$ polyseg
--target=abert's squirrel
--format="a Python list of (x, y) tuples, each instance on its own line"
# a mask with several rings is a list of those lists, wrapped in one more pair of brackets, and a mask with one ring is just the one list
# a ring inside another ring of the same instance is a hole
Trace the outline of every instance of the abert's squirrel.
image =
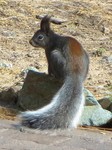
[(27, 111), (22, 113), (21, 116), (22, 121), (22, 125), (32, 128), (35, 128), (43, 130), (44, 129), (53, 129), (62, 128), (60, 129), (69, 128), (76, 128), (79, 122), (84, 105), (85, 102), (83, 92), (83, 83), (87, 75), (88, 71), (89, 64), (89, 60), (88, 56), (86, 52), (82, 47), (81, 45), (75, 38), (67, 36), (61, 36), (53, 32), (50, 27), (50, 17), (46, 14), (41, 21), (40, 25), (40, 29), (35, 33), (30, 41), (30, 44), (35, 47), (41, 47), (45, 49), (45, 51), (48, 63), (48, 71), (49, 75), (52, 75), (57, 78), (63, 80), (63, 84), (62, 86), (53, 98), (50, 103), (42, 108), (35, 111)]

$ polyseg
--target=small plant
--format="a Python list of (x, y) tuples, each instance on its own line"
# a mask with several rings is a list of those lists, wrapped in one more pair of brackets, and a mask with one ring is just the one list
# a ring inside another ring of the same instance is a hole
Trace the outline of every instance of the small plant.
[(93, 54), (93, 56), (98, 57), (96, 56), (101, 57), (106, 50), (105, 48), (100, 48), (91, 54)]

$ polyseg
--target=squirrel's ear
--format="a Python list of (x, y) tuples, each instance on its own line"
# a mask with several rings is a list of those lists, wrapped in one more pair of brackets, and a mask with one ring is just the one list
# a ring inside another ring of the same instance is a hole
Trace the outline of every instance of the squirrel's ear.
[(43, 18), (41, 21), (40, 25), (40, 29), (47, 34), (49, 33), (50, 29), (50, 19), (51, 17), (47, 15), (44, 17)]

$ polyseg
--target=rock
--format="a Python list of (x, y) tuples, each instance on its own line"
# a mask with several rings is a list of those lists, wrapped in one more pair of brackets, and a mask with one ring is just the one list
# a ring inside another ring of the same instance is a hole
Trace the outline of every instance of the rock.
[(0, 92), (0, 103), (1, 105), (8, 104), (8, 105), (13, 104), (17, 101), (18, 96), (18, 92), (21, 88), (21, 86), (12, 86), (14, 87), (10, 87), (9, 89), (4, 90)]
[(111, 113), (112, 111), (112, 102), (109, 107), (107, 108)]
[(109, 63), (112, 63), (112, 55), (108, 57), (107, 60)]
[(33, 70), (31, 71), (38, 72), (38, 68), (37, 70), (36, 68), (31, 66), (32, 67), (28, 67), (27, 69), (22, 70), (21, 74), (20, 75), (21, 77), (26, 78), (28, 71)]
[(110, 64), (112, 64), (112, 55), (108, 56), (104, 56), (102, 59)]
[(61, 85), (61, 82), (56, 80), (57, 79), (53, 79), (44, 73), (40, 73), (32, 70), (29, 70), (26, 78), (21, 91), (19, 92), (18, 101), (18, 105), (24, 109), (26, 110), (28, 109), (32, 110), (33, 109), (37, 109), (44, 106), (44, 105), (48, 104), (56, 92), (57, 92)]
[[(53, 79), (47, 75), (46, 74), (37, 72), (37, 69), (34, 68), (31, 70), (32, 69), (28, 70), (27, 68), (28, 73), (28, 75), (26, 71), (27, 76), (24, 83), (23, 87), (19, 94), (19, 99), (18, 103), (22, 108), (27, 109), (36, 109), (41, 107), (49, 103), (52, 98), (56, 93), (61, 86), (62, 83), (58, 81), (56, 80), (58, 79)], [(100, 105), (95, 98), (89, 91), (90, 90), (84, 89), (85, 96), (86, 100), (86, 105), (90, 106), (92, 105), (96, 105), (100, 106)]]
[(2, 35), (10, 38), (14, 38), (15, 36), (15, 35), (14, 31), (7, 30), (3, 30), (5, 31), (2, 31)]
[(98, 101), (102, 107), (103, 108), (108, 110), (112, 112), (112, 109), (108, 109), (111, 107), (112, 103), (112, 97), (106, 97), (104, 98), (103, 98), (99, 100)]
[(110, 111), (111, 113), (112, 111), (112, 96), (108, 97), (106, 97), (102, 99), (98, 100), (98, 101), (104, 109), (106, 109)]
[[(19, 17), (15, 16), (10, 16), (9, 19), (15, 21), (19, 22), (20, 21)], [(15, 35), (14, 34), (14, 36), (15, 36)]]
[(107, 124), (111, 119), (112, 121), (112, 113), (109, 111), (102, 108), (98, 106), (85, 106), (83, 114), (81, 118), (80, 125), (85, 126), (101, 126)]
[(88, 106), (96, 105), (100, 106), (100, 105), (96, 99), (90, 91), (85, 88), (84, 87), (84, 92), (86, 101), (85, 105)]
[[(106, 95), (112, 95), (112, 91), (104, 91), (103, 93)], [(111, 83), (107, 83), (107, 87), (108, 85), (111, 86)]]
[(7, 69), (12, 68), (12, 64), (10, 63), (0, 62), (0, 68), (9, 68)]

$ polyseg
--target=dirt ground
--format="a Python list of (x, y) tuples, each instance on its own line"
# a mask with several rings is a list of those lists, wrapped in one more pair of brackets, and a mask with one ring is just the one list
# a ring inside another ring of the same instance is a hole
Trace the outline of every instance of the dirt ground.
[(62, 20), (66, 20), (66, 22), (61, 25), (52, 25), (53, 30), (60, 34), (73, 36), (80, 41), (85, 49), (88, 51), (90, 58), (90, 67), (88, 77), (85, 83), (85, 87), (89, 89), (93, 93), (97, 99), (103, 98), (105, 96), (112, 94), (112, 4), (111, 0), (78, 0), (76, 1), (72, 0), (66, 1), (68, 0), (56, 0), (58, 1), (53, 0), (49, 1), (50, 0), (11, 0), (0, 0), (0, 65), (4, 63), (9, 66), (3, 67), (0, 66), (0, 91), (20, 82), (23, 81), (21, 75), (21, 71), (28, 68), (28, 67), (32, 66), (36, 67), (39, 71), (47, 72), (47, 66), (45, 54), (43, 49), (38, 49), (33, 47), (29, 44), (29, 40), (32, 36), (35, 31), (39, 28), (39, 22), (41, 22), (34, 17), (37, 15), (41, 15), (48, 14), (53, 16)]

